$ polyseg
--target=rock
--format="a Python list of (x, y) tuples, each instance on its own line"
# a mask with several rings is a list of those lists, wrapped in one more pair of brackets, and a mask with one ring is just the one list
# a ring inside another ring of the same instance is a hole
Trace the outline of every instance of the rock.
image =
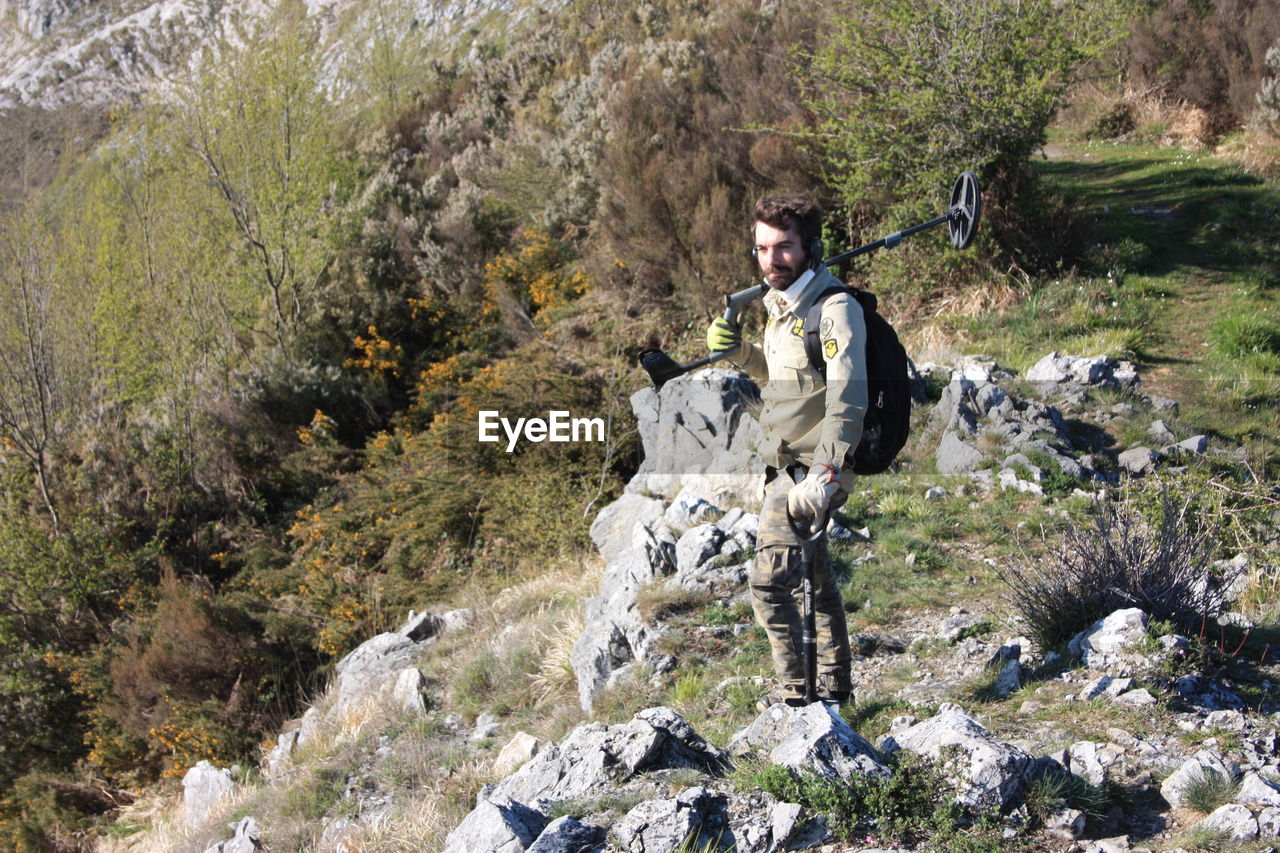
[(943, 705), (935, 716), (908, 729), (886, 736), (883, 747), (887, 753), (901, 749), (942, 761), (947, 776), (958, 786), (957, 802), (976, 813), (1000, 808), (1021, 794), (1025, 786), (1024, 774), (1033, 763), (1032, 757), (1018, 747), (998, 741), (970, 715), (958, 707), (949, 703)]
[(1135, 446), (1120, 453), (1117, 458), (1118, 464), (1131, 475), (1138, 476), (1152, 473), (1156, 470), (1157, 464), (1162, 457), (1159, 453), (1145, 446)]
[(1158, 418), (1148, 426), (1147, 431), (1154, 441), (1163, 444), (1172, 444), (1176, 441), (1176, 437), (1168, 427), (1164, 420)]
[(663, 517), (664, 507), (662, 502), (651, 497), (633, 493), (625, 493), (616, 500), (607, 505), (597, 514), (590, 527), (589, 534), (598, 551), (608, 564), (616, 562), (633, 549), (637, 525), (653, 525)]
[(718, 557), (722, 545), (726, 538), (724, 531), (715, 524), (703, 524), (688, 530), (678, 539), (676, 547), (676, 560), (677, 572), (685, 576), (698, 573), (704, 564)]
[(342, 816), (328, 822), (324, 827), (314, 849), (316, 853), (347, 853), (360, 847), (359, 839), (362, 833), (362, 828), (356, 820), (350, 817)]
[(419, 651), (418, 643), (399, 633), (384, 633), (367, 640), (339, 661), (335, 668), (336, 677), (328, 692), (333, 697), (328, 709), (323, 715), (325, 721), (341, 725), (347, 714), (353, 712), (363, 713), (370, 703), (377, 703), (394, 690), (402, 671), (414, 664)]
[(1126, 691), (1116, 696), (1114, 701), (1121, 704), (1137, 707), (1144, 707), (1158, 704), (1156, 699), (1146, 688), (1139, 688)]
[(703, 497), (686, 488), (672, 502), (666, 509), (660, 522), (677, 534), (709, 521), (711, 516), (721, 514), (721, 510)]
[(446, 838), (444, 853), (522, 853), (535, 841), (545, 828), (547, 820), (541, 813), (519, 802), (501, 797), (480, 798), (476, 806)]
[(420, 716), (426, 713), (427, 709), (424, 693), (426, 686), (426, 680), (421, 671), (414, 667), (408, 667), (401, 671), (392, 690), (392, 696), (396, 706), (406, 714)]
[(492, 767), (492, 774), (497, 777), (504, 777), (511, 774), (521, 766), (534, 757), (542, 746), (542, 742), (538, 738), (521, 731), (516, 733), (494, 759)]
[(873, 746), (859, 735), (834, 712), (821, 703), (795, 708), (783, 705), (772, 706), (760, 714), (754, 722), (734, 736), (727, 747), (729, 753), (737, 756), (767, 752), (772, 763), (799, 771), (808, 770), (830, 778), (850, 779), (856, 776), (889, 776), (889, 770)]
[(1124, 853), (1133, 849), (1129, 837), (1126, 835), (1092, 841), (1085, 849), (1085, 853)]
[(239, 789), (229, 770), (217, 768), (208, 761), (202, 760), (185, 773), (182, 780), (184, 809), (184, 823), (188, 828), (195, 829), (203, 825), (232, 798), (236, 795)]
[(1280, 837), (1280, 807), (1268, 807), (1259, 812), (1256, 818), (1258, 824), (1260, 837), (1267, 838)]
[(1146, 637), (1147, 614), (1139, 608), (1129, 608), (1115, 611), (1074, 637), (1067, 646), (1072, 655), (1079, 656), (1087, 667), (1098, 669), (1109, 669), (1115, 665), (1124, 663), (1125, 653), (1130, 647), (1141, 642)]
[(948, 617), (939, 625), (939, 636), (948, 642), (955, 643), (968, 632), (980, 626), (983, 622), (982, 618), (966, 613), (958, 613)]
[(1049, 815), (1044, 822), (1046, 831), (1055, 837), (1067, 840), (1076, 840), (1083, 834), (1086, 824), (1086, 816), (1081, 810), (1065, 807)]
[(1007, 662), (993, 682), (993, 689), (1000, 698), (1007, 698), (1022, 687), (1023, 671), (1019, 660), (1014, 659)]
[(230, 825), (233, 830), (233, 837), (229, 840), (214, 845), (206, 849), (204, 853), (254, 853), (266, 849), (261, 841), (256, 820), (252, 817), (246, 817)]
[(1132, 687), (1132, 678), (1101, 676), (1088, 684), (1080, 693), (1079, 697), (1081, 701), (1088, 701), (1101, 696), (1114, 698), (1127, 691)]
[(621, 850), (636, 853), (677, 850), (685, 845), (698, 849), (717, 842), (723, 833), (725, 822), (724, 818), (725, 796), (715, 795), (700, 786), (683, 791), (673, 799), (651, 800), (638, 804), (613, 826), (612, 831)]
[(670, 380), (659, 392), (647, 386), (631, 396), (645, 457), (625, 490), (629, 493), (673, 499), (688, 486), (715, 506), (737, 506), (753, 501), (765, 464), (756, 448), (764, 445), (764, 435), (750, 409), (759, 401), (758, 388), (743, 373), (714, 367)]
[(724, 754), (697, 735), (685, 720), (670, 709), (659, 707), (643, 710), (626, 724), (607, 726), (597, 722), (579, 726), (561, 743), (546, 746), (515, 772), (494, 786), (488, 796), (511, 798), (539, 808), (545, 803), (601, 795), (642, 772), (664, 769), (691, 768), (718, 774), (726, 765)]
[(1184, 807), (1183, 795), (1184, 788), (1191, 782), (1209, 773), (1214, 773), (1229, 779), (1235, 779), (1239, 773), (1238, 766), (1227, 760), (1215, 750), (1205, 750), (1198, 751), (1193, 757), (1188, 759), (1163, 782), (1160, 788), (1161, 795), (1175, 809)]
[(1216, 681), (1199, 675), (1188, 675), (1178, 678), (1174, 683), (1174, 689), (1182, 700), (1190, 705), (1211, 711), (1227, 709), (1236, 710), (1244, 710), (1247, 706), (1239, 696)]
[(501, 724), (494, 714), (482, 713), (476, 717), (474, 728), (469, 738), (472, 743), (488, 740), (496, 736), (501, 729)]
[(1198, 455), (1204, 454), (1207, 450), (1207, 438), (1203, 435), (1197, 435), (1176, 443), (1173, 447), (1177, 450), (1187, 454)]
[(532, 845), (528, 847), (526, 853), (587, 853), (603, 846), (607, 833), (603, 827), (583, 823), (578, 818), (571, 816), (562, 816), (549, 823)]
[(972, 471), (983, 463), (984, 457), (981, 451), (962, 441), (954, 431), (947, 431), (943, 436), (935, 455), (935, 463), (938, 474), (951, 475)]
[(1236, 842), (1253, 840), (1259, 835), (1259, 825), (1248, 808), (1238, 804), (1228, 804), (1218, 808), (1196, 825), (1197, 827), (1223, 833)]
[(1072, 744), (1067, 750), (1068, 758), (1067, 765), (1071, 773), (1081, 777), (1096, 786), (1102, 786), (1106, 781), (1109, 769), (1123, 756), (1123, 749), (1113, 744), (1104, 744), (1087, 741), (1081, 741)]
[(1265, 778), (1256, 772), (1250, 771), (1244, 775), (1234, 801), (1235, 803), (1254, 806), (1280, 806), (1280, 785)]
[(1127, 362), (1118, 362), (1109, 356), (1099, 355), (1090, 357), (1074, 356), (1059, 356), (1057, 352), (1052, 352), (1041, 359), (1026, 372), (1025, 377), (1028, 381), (1055, 383), (1073, 383), (1081, 385), (1111, 387), (1115, 386), (1130, 387), (1137, 383), (1137, 375), (1133, 365)]
[(926, 490), (924, 497), (926, 501), (935, 501), (940, 500), (948, 496), (948, 490), (940, 486), (932, 486)]
[(292, 754), (299, 744), (299, 740), (301, 733), (301, 728), (296, 728), (280, 734), (275, 745), (270, 752), (263, 768), (265, 775), (272, 777), (281, 771), (289, 764)]

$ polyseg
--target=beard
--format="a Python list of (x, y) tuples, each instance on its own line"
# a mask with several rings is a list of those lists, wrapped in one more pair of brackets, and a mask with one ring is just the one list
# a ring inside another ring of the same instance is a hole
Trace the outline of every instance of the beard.
[(785, 290), (799, 278), (800, 271), (795, 268), (783, 265), (771, 265), (765, 272), (765, 278), (770, 287), (777, 290)]

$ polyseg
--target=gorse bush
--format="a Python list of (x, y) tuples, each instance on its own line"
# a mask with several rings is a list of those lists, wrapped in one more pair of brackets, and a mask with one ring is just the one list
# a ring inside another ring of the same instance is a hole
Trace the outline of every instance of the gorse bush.
[(1197, 511), (1194, 496), (1177, 500), (1162, 490), (1148, 518), (1137, 508), (1107, 500), (1096, 500), (1086, 520), (1072, 523), (1055, 539), (1041, 538), (1043, 554), (1000, 570), (999, 577), (1010, 588), (1009, 599), (1031, 638), (1043, 649), (1053, 648), (1118, 608), (1139, 607), (1154, 617), (1184, 628), (1222, 611), (1232, 577), (1217, 577), (1210, 566), (1217, 547), (1218, 530), (1213, 518)]

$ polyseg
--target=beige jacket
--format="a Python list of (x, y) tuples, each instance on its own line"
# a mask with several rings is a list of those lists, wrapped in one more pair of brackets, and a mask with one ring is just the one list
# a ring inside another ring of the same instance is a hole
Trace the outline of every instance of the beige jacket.
[(733, 360), (760, 385), (764, 404), (760, 422), (766, 439), (760, 450), (766, 464), (778, 468), (797, 462), (807, 465), (821, 463), (842, 470), (846, 455), (852, 452), (860, 441), (868, 399), (865, 358), (866, 330), (861, 307), (851, 295), (834, 295), (823, 302), (819, 332), (826, 363), (826, 382), (810, 364), (804, 348), (804, 317), (818, 295), (839, 282), (822, 264), (791, 306), (781, 292), (770, 290), (763, 299), (769, 314), (763, 346), (744, 342)]

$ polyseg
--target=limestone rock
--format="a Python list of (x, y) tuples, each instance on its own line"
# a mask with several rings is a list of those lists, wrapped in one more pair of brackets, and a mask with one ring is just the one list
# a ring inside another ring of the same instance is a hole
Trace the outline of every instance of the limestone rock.
[[(1025, 774), (1033, 764), (1033, 758), (1019, 747), (998, 741), (975, 719), (962, 709), (949, 703), (943, 705), (935, 716), (905, 730), (888, 736), (882, 745), (886, 752), (902, 749), (935, 759), (943, 759), (946, 771), (959, 790), (957, 801), (965, 807), (978, 812), (1002, 807), (1020, 794), (1025, 788)], [(955, 754), (948, 747), (958, 748)]]
[(203, 825), (235, 795), (240, 789), (229, 770), (217, 768), (208, 761), (202, 760), (187, 771), (182, 778), (184, 810), (184, 823), (189, 828), (197, 828)]
[(1139, 608), (1128, 608), (1115, 611), (1074, 637), (1068, 645), (1069, 652), (1080, 657), (1085, 664), (1091, 668), (1105, 670), (1124, 665), (1126, 652), (1134, 645), (1142, 641), (1146, 634), (1147, 614)]
[(947, 431), (943, 436), (935, 455), (935, 463), (938, 473), (947, 476), (974, 470), (983, 463), (984, 457), (981, 451), (965, 442), (953, 431)]
[(255, 853), (264, 849), (257, 824), (254, 818), (246, 817), (231, 825), (233, 830), (233, 837), (229, 840), (218, 843), (206, 849), (205, 853)]
[(700, 737), (683, 718), (668, 708), (658, 707), (642, 711), (626, 724), (607, 726), (597, 722), (577, 727), (562, 743), (547, 746), (510, 776), (496, 784), (487, 797), (511, 798), (535, 807), (544, 803), (599, 795), (645, 771), (686, 767), (717, 773), (726, 765), (723, 753)]
[(590, 527), (589, 534), (601, 556), (609, 563), (615, 562), (633, 549), (636, 525), (651, 525), (663, 517), (664, 507), (662, 502), (651, 497), (633, 493), (625, 493), (616, 500), (607, 505), (597, 514)]
[(837, 714), (821, 702), (801, 707), (774, 705), (762, 712), (756, 720), (733, 738), (726, 749), (734, 755), (766, 752), (773, 763), (799, 771), (808, 770), (830, 778), (850, 779), (856, 776), (889, 776), (889, 771), (874, 747), (859, 735)]
[(1117, 461), (1122, 468), (1130, 474), (1135, 476), (1153, 473), (1162, 457), (1160, 453), (1145, 446), (1137, 446), (1126, 449), (1118, 455)]
[(500, 797), (480, 798), (477, 805), (446, 838), (444, 853), (523, 853), (539, 837), (548, 821), (542, 814), (516, 801)]
[(521, 730), (505, 745), (495, 758), (492, 767), (493, 775), (500, 777), (509, 775), (535, 756), (543, 744), (539, 739)]
[(709, 843), (715, 843), (723, 834), (723, 821), (724, 797), (714, 795), (705, 788), (696, 787), (682, 791), (676, 798), (645, 801), (634, 807), (612, 828), (620, 849), (632, 853), (675, 850), (688, 843), (697, 848)]
[(572, 816), (564, 816), (551, 821), (525, 853), (586, 853), (603, 847), (607, 832), (603, 827), (587, 824)]
[(392, 691), (392, 695), (396, 705), (406, 714), (417, 716), (425, 714), (427, 709), (424, 693), (426, 685), (426, 680), (421, 671), (414, 667), (407, 667), (399, 673)]
[(1052, 352), (1041, 359), (1026, 372), (1025, 377), (1028, 381), (1058, 383), (1072, 383), (1085, 386), (1120, 387), (1131, 387), (1137, 383), (1136, 371), (1131, 363), (1118, 361), (1108, 355), (1099, 355), (1088, 357), (1066, 355), (1061, 357), (1057, 352)]
[(1182, 808), (1184, 804), (1183, 795), (1185, 786), (1208, 773), (1215, 773), (1225, 778), (1234, 779), (1239, 773), (1239, 768), (1235, 763), (1227, 760), (1215, 750), (1205, 750), (1198, 752), (1188, 759), (1163, 782), (1160, 788), (1160, 793), (1173, 808)]
[(1051, 835), (1066, 840), (1074, 840), (1079, 838), (1084, 832), (1086, 825), (1086, 815), (1078, 809), (1064, 807), (1049, 815), (1045, 820), (1045, 828)]
[(668, 381), (660, 392), (648, 386), (630, 397), (644, 449), (644, 459), (625, 491), (672, 499), (688, 485), (695, 485), (703, 498), (718, 506), (741, 505), (753, 500), (765, 464), (755, 448), (763, 444), (763, 433), (749, 409), (758, 399), (758, 389), (744, 374), (714, 367)]
[(1235, 799), (1236, 803), (1248, 805), (1275, 806), (1280, 806), (1280, 786), (1255, 772), (1250, 771), (1244, 775)]
[(1197, 827), (1208, 829), (1224, 833), (1232, 842), (1248, 841), (1257, 838), (1259, 831), (1259, 824), (1248, 808), (1239, 804), (1229, 804), (1220, 807), (1198, 823)]

